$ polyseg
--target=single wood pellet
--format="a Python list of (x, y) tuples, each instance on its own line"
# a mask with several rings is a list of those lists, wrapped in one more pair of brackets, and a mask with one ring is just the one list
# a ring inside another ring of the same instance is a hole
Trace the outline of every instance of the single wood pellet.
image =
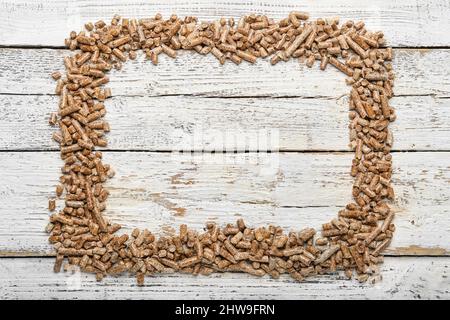
[[(392, 134), (388, 129), (388, 124), (395, 120), (395, 113), (388, 101), (393, 96), (392, 48), (384, 48), (383, 33), (366, 31), (363, 23), (349, 21), (340, 26), (338, 18), (308, 21), (309, 15), (302, 12), (291, 12), (288, 17), (277, 22), (267, 17), (254, 14), (240, 18), (237, 25), (233, 19), (199, 23), (195, 17), (178, 18), (175, 14), (165, 21), (159, 13), (153, 18), (135, 20), (114, 16), (109, 26), (103, 21), (85, 24), (86, 30), (78, 33), (72, 31), (64, 43), (72, 50), (78, 50), (75, 54), (64, 58), (65, 76), (53, 71), (52, 76), (57, 82), (55, 93), (60, 96), (58, 113), (52, 113), (48, 122), (53, 125), (58, 124), (60, 131), (53, 134), (53, 139), (60, 144), (62, 158), (64, 162), (60, 183), (56, 188), (56, 196), (65, 200), (65, 206), (60, 212), (52, 214), (46, 230), (50, 233), (49, 241), (54, 244), (57, 254), (54, 270), (58, 273), (66, 257), (72, 266), (77, 264), (84, 272), (94, 272), (99, 282), (108, 274), (115, 275), (127, 272), (135, 275), (139, 285), (143, 285), (145, 275), (175, 271), (206, 275), (214, 272), (239, 271), (258, 276), (269, 275), (276, 278), (286, 272), (299, 282), (308, 276), (343, 270), (349, 279), (356, 273), (358, 281), (366, 281), (378, 263), (382, 263), (381, 253), (389, 245), (395, 228), (392, 222), (394, 214), (386, 203), (395, 196), (390, 181), (392, 170)], [(223, 65), (228, 60), (238, 65), (244, 60), (253, 64), (260, 58), (269, 58), (271, 64), (296, 59), (310, 67), (320, 60), (320, 69), (325, 70), (329, 63), (350, 78), (345, 81), (352, 87), (349, 96), (350, 146), (355, 153), (350, 172), (355, 179), (352, 192), (354, 201), (338, 212), (338, 217), (323, 225), (320, 238), (312, 228), (284, 234), (282, 228), (271, 226), (253, 228), (246, 225), (243, 220), (221, 227), (209, 222), (204, 232), (198, 232), (181, 225), (179, 235), (157, 238), (148, 230), (135, 229), (131, 235), (115, 235), (122, 226), (109, 222), (103, 214), (109, 193), (103, 184), (115, 174), (111, 167), (102, 161), (102, 153), (94, 149), (106, 146), (105, 133), (110, 131), (109, 125), (103, 118), (107, 112), (103, 101), (111, 96), (111, 90), (103, 86), (110, 81), (106, 74), (111, 68), (120, 69), (128, 59), (136, 60), (138, 51), (143, 51), (152, 64), (157, 65), (160, 53), (175, 58), (179, 49), (192, 50), (204, 55), (211, 54)], [(57, 209), (54, 198), (49, 201), (49, 211)]]

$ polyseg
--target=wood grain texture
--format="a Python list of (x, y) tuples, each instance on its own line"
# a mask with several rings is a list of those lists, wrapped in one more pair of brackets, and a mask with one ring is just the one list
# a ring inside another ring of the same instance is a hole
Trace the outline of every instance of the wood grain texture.
[(303, 282), (295, 282), (285, 275), (276, 280), (267, 277), (259, 278), (240, 273), (214, 274), (208, 277), (177, 274), (169, 274), (147, 277), (143, 287), (137, 287), (135, 278), (126, 276), (105, 278), (101, 283), (96, 282), (94, 275), (67, 272), (56, 274), (52, 272), (53, 258), (0, 258), (0, 299), (153, 299), (253, 299), (257, 300), (270, 299), (426, 299), (450, 299), (450, 257), (433, 258), (429, 257), (416, 258), (408, 257), (387, 257), (381, 266), (382, 282), (361, 284), (354, 280), (345, 280), (342, 275), (334, 274), (308, 278)]
[[(275, 149), (286, 150), (347, 150), (348, 139), (347, 122), (347, 98), (348, 90), (338, 72), (331, 68), (324, 73), (316, 68), (310, 70), (293, 62), (271, 66), (265, 61), (258, 62), (256, 66), (244, 64), (238, 67), (229, 64), (219, 68), (214, 58), (183, 52), (175, 61), (164, 56), (158, 68), (142, 61), (131, 61), (121, 72), (112, 72), (111, 76), (114, 98), (107, 102), (108, 117), (114, 130), (109, 136), (111, 149), (158, 150), (171, 150), (177, 143), (178, 134), (189, 137), (198, 131), (199, 123), (208, 133), (234, 129), (250, 136), (253, 131), (265, 128), (278, 130), (280, 140)], [(0, 91), (3, 95), (0, 108), (4, 116), (0, 120), (0, 150), (48, 150), (56, 147), (49, 138), (52, 130), (46, 123), (48, 114), (56, 108), (57, 98), (51, 95), (54, 89), (54, 83), (49, 76), (53, 66), (62, 66), (62, 57), (69, 52), (64, 50), (0, 49), (3, 58), (0, 62)], [(396, 50), (395, 67), (397, 71), (396, 91), (399, 95), (391, 101), (398, 113), (398, 119), (392, 126), (395, 136), (395, 150), (449, 150), (449, 99), (443, 98), (450, 95), (450, 72), (448, 64), (436, 64), (437, 59), (443, 61), (450, 59), (450, 50)], [(208, 140), (201, 147), (207, 150), (221, 149), (224, 142)], [(199, 96), (228, 97), (224, 99), (190, 98), (191, 95)], [(236, 143), (224, 143), (227, 150), (239, 149)], [(288, 78), (296, 81), (283, 81), (287, 73)], [(187, 149), (199, 149), (195, 146), (189, 145)], [(245, 98), (258, 95), (261, 99)]]
[[(193, 1), (175, 0), (158, 1), (120, 0), (80, 1), (60, 0), (56, 1), (40, 0), (7, 0), (1, 2), (0, 9), (1, 32), (0, 37), (0, 45), (27, 45), (60, 46), (71, 30), (79, 30), (84, 23), (102, 18), (109, 21), (115, 13), (131, 18), (147, 17), (160, 11), (166, 18), (173, 13), (183, 16), (190, 15), (197, 16), (201, 20), (211, 20), (223, 17), (239, 17), (246, 14), (255, 13), (265, 14), (276, 19), (284, 18), (292, 10), (308, 11), (312, 18), (340, 16), (342, 21), (351, 20), (364, 20), (369, 30), (377, 31), (382, 29), (391, 46), (444, 46), (450, 44), (450, 39), (447, 31), (450, 27), (450, 6), (447, 0), (422, 1), (418, 0), (392, 1), (348, 0), (339, 1), (323, 0), (319, 2), (311, 0), (290, 0), (279, 2), (271, 0), (237, 2), (226, 0), (197, 0)], [(22, 23), (25, 16), (27, 23)]]
[[(153, 65), (141, 55), (134, 61), (127, 61), (121, 71), (112, 70), (109, 74), (111, 81), (108, 86), (112, 88), (113, 96), (145, 96), (190, 95), (214, 97), (299, 97), (314, 98), (319, 97), (338, 98), (349, 93), (349, 87), (344, 84), (345, 76), (330, 65), (324, 72), (320, 70), (317, 63), (311, 70), (295, 59), (272, 66), (268, 60), (259, 60), (253, 65), (244, 62), (237, 66), (229, 61), (222, 67), (212, 55), (203, 56), (193, 52), (181, 51), (175, 60), (161, 54), (157, 67)], [(56, 70), (63, 71), (63, 57), (74, 53), (64, 49), (20, 49), (0, 48), (0, 94), (25, 94), (54, 95), (55, 83), (49, 74)], [(444, 61), (450, 61), (450, 49), (396, 49), (394, 53), (393, 67), (396, 74), (394, 93), (398, 96), (407, 95), (432, 95), (436, 97), (450, 97), (450, 65)]]
[[(193, 150), (240, 151), (244, 150), (301, 151), (350, 151), (348, 146), (349, 138), (348, 99), (302, 98), (211, 98), (184, 96), (171, 97), (126, 97), (122, 96), (109, 99), (106, 104), (108, 111), (106, 118), (110, 123), (112, 130), (107, 136), (109, 150), (148, 150), (152, 151)], [(396, 108), (397, 120), (389, 126), (394, 135), (394, 150), (450, 150), (450, 99), (438, 98), (430, 96), (402, 96), (391, 99), (391, 104)], [(56, 129), (48, 124), (48, 116), (57, 109), (57, 96), (21, 95), (4, 95), (0, 104), (0, 150), (55, 150), (59, 146), (50, 137)], [(258, 143), (258, 135), (267, 138), (271, 143)]]
[[(249, 225), (277, 224), (288, 230), (298, 230), (308, 226), (320, 229), (321, 224), (335, 217), (338, 211), (349, 201), (352, 182), (349, 172), (352, 154), (344, 153), (202, 154), (182, 154), (137, 152), (105, 152), (105, 162), (111, 164), (117, 171), (116, 177), (107, 182), (111, 195), (108, 201), (107, 217), (123, 225), (126, 232), (135, 227), (148, 228), (158, 234), (171, 234), (182, 222), (199, 230), (204, 226), (205, 221), (214, 221), (223, 225), (243, 216)], [(449, 255), (450, 217), (450, 153), (445, 152), (433, 153), (394, 153), (394, 185), (398, 199), (393, 206), (397, 214), (396, 221), (397, 231), (388, 253), (394, 255)], [(47, 199), (53, 195), (61, 163), (56, 152), (1, 152), (0, 157), (2, 182), (0, 192), (0, 217), (3, 222), (0, 226), (0, 251), (5, 256), (50, 254), (52, 249), (43, 230), (48, 222)], [(62, 202), (57, 200), (57, 206), (61, 208)]]

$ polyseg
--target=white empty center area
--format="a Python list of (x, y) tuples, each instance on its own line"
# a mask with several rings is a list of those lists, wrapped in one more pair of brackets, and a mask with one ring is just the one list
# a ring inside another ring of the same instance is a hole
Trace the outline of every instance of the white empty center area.
[[(118, 174), (106, 184), (112, 193), (107, 203), (107, 216), (127, 229), (135, 227), (146, 228), (156, 233), (172, 232), (182, 222), (199, 230), (207, 220), (221, 224), (234, 223), (239, 216), (253, 226), (272, 224), (295, 230), (306, 227), (316, 227), (336, 216), (338, 211), (350, 201), (352, 180), (349, 174), (353, 154), (348, 152), (327, 152), (331, 150), (348, 151), (348, 107), (345, 95), (349, 90), (342, 75), (330, 65), (326, 71), (320, 71), (317, 66), (311, 69), (295, 60), (273, 66), (266, 60), (261, 60), (253, 65), (243, 62), (239, 67), (228, 61), (222, 66), (210, 55), (204, 56), (191, 52), (178, 52), (176, 60), (163, 55), (156, 67), (142, 56), (135, 61), (127, 61), (121, 71), (112, 71), (110, 75), (113, 98), (106, 101), (107, 121), (111, 117), (111, 131), (108, 135), (110, 148), (135, 152), (105, 152), (105, 163), (111, 164)], [(174, 149), (188, 151), (183, 153), (173, 153)]]

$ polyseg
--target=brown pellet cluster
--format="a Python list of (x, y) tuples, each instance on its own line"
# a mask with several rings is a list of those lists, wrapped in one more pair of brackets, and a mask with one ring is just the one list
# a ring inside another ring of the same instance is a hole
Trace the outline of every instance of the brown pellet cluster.
[[(393, 94), (392, 49), (384, 47), (383, 33), (366, 31), (363, 22), (348, 21), (340, 26), (338, 18), (308, 21), (308, 14), (301, 12), (291, 12), (287, 18), (277, 21), (261, 15), (244, 16), (236, 22), (232, 18), (199, 23), (195, 17), (178, 18), (175, 14), (165, 21), (159, 13), (154, 18), (134, 20), (115, 16), (109, 25), (102, 21), (85, 24), (86, 31), (71, 32), (65, 43), (76, 54), (64, 58), (65, 76), (56, 71), (50, 75), (57, 81), (56, 92), (60, 97), (58, 114), (52, 113), (49, 119), (50, 124), (59, 126), (59, 130), (53, 134), (53, 139), (59, 143), (64, 164), (59, 184), (49, 202), (50, 211), (56, 210), (55, 197), (66, 200), (64, 208), (50, 216), (50, 224), (46, 227), (57, 253), (54, 270), (58, 273), (64, 260), (68, 257), (68, 265), (78, 265), (82, 271), (95, 273), (100, 281), (106, 274), (115, 275), (127, 272), (136, 275), (138, 284), (143, 285), (145, 275), (175, 271), (205, 275), (214, 272), (239, 271), (258, 276), (270, 275), (275, 278), (286, 272), (299, 281), (307, 276), (343, 270), (350, 279), (356, 270), (358, 281), (366, 281), (377, 269), (377, 265), (383, 261), (382, 252), (390, 243), (395, 228), (392, 223), (394, 216), (386, 202), (395, 196), (390, 182), (392, 167), (390, 152), (393, 140), (387, 125), (396, 118), (388, 102)], [(111, 167), (102, 161), (102, 153), (95, 148), (107, 146), (105, 135), (111, 128), (103, 118), (106, 113), (104, 100), (111, 96), (111, 90), (102, 86), (109, 82), (107, 72), (113, 68), (119, 69), (127, 59), (136, 59), (138, 50), (143, 50), (147, 58), (156, 66), (160, 53), (175, 58), (178, 49), (193, 50), (203, 55), (212, 54), (222, 65), (228, 61), (239, 65), (243, 60), (254, 64), (258, 58), (268, 58), (272, 64), (297, 58), (311, 68), (318, 60), (322, 71), (330, 64), (347, 76), (346, 83), (351, 86), (349, 103), (350, 131), (350, 146), (355, 152), (350, 174), (355, 178), (352, 193), (354, 201), (338, 212), (337, 218), (323, 225), (320, 237), (310, 228), (285, 234), (281, 228), (273, 226), (254, 228), (246, 226), (242, 219), (223, 227), (208, 222), (203, 232), (191, 230), (182, 224), (178, 235), (157, 238), (148, 230), (135, 229), (131, 234), (115, 235), (121, 226), (110, 222), (103, 214), (109, 193), (103, 184), (115, 174)]]

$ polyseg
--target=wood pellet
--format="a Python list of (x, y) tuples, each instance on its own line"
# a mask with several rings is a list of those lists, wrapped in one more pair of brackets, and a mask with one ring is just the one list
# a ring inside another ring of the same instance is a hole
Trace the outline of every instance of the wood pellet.
[[(309, 20), (309, 14), (301, 12), (291, 12), (286, 18), (277, 21), (262, 15), (254, 14), (242, 17), (237, 21), (223, 18), (213, 22), (198, 22), (196, 17), (181, 18), (173, 14), (166, 20), (159, 14), (147, 19), (131, 19), (114, 16), (109, 24), (103, 21), (85, 23), (85, 31), (71, 32), (65, 43), (70, 50), (76, 50), (73, 55), (64, 58), (65, 74), (55, 70), (50, 76), (57, 82), (55, 92), (60, 98), (58, 112), (50, 114), (49, 123), (60, 128), (52, 137), (59, 144), (64, 164), (60, 181), (48, 203), (49, 210), (53, 211), (46, 229), (57, 253), (54, 270), (58, 273), (64, 260), (86, 272), (95, 273), (99, 282), (104, 276), (126, 273), (136, 276), (139, 286), (144, 284), (145, 276), (163, 272), (180, 272), (209, 275), (213, 272), (244, 272), (256, 276), (269, 275), (277, 279), (281, 274), (288, 274), (298, 282), (309, 276), (342, 270), (349, 279), (354, 275), (360, 281), (366, 281), (378, 263), (383, 263), (380, 255), (391, 241), (395, 228), (392, 223), (394, 215), (387, 203), (395, 196), (390, 182), (392, 170), (392, 135), (387, 126), (396, 119), (395, 112), (388, 102), (393, 94), (392, 48), (386, 48), (383, 33), (366, 31), (363, 23), (350, 21), (340, 24), (338, 18)], [(151, 231), (135, 229), (131, 234), (115, 235), (121, 226), (108, 220), (104, 213), (109, 193), (103, 184), (115, 174), (109, 165), (103, 163), (102, 153), (96, 149), (107, 145), (105, 134), (111, 130), (104, 118), (106, 113), (105, 100), (111, 97), (111, 90), (103, 86), (109, 82), (108, 71), (121, 68), (128, 59), (134, 60), (142, 51), (150, 62), (157, 66), (161, 53), (175, 59), (181, 49), (214, 56), (220, 64), (256, 63), (261, 59), (267, 59), (272, 65), (293, 59), (312, 67), (317, 64), (324, 71), (329, 64), (344, 74), (351, 89), (349, 95), (350, 147), (355, 153), (350, 172), (355, 181), (352, 190), (353, 201), (346, 205), (332, 221), (323, 224), (320, 235), (312, 228), (286, 233), (280, 228), (272, 225), (255, 227), (247, 226), (243, 220), (222, 227), (208, 222), (203, 231), (195, 231), (182, 224), (177, 235), (157, 238)], [(56, 199), (64, 205), (60, 212), (56, 211)]]

